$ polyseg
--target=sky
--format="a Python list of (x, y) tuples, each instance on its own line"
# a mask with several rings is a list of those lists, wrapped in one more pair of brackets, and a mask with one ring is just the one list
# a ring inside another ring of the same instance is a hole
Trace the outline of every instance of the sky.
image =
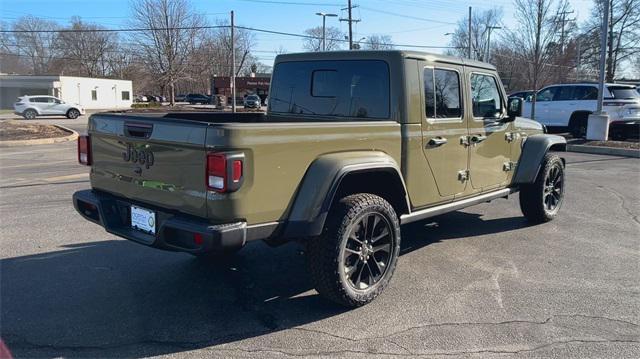
[[(503, 9), (503, 20), (505, 28), (513, 28), (517, 25), (513, 19), (512, 0), (353, 0), (353, 4), (359, 6), (353, 10), (353, 18), (362, 20), (354, 25), (354, 40), (374, 34), (389, 34), (396, 45), (447, 46), (448, 38), (445, 34), (454, 31), (458, 21), (467, 16), (469, 6), (478, 11), (497, 7)], [(283, 32), (302, 34), (305, 29), (321, 25), (322, 19), (316, 12), (334, 13), (346, 18), (346, 0), (191, 0), (194, 10), (204, 15), (212, 25), (219, 19), (228, 19), (230, 10), (234, 10), (237, 25)], [(97, 23), (108, 28), (127, 27), (130, 0), (0, 0), (0, 19), (9, 23), (24, 15), (33, 15), (66, 24), (72, 16), (79, 16), (85, 21)], [(287, 52), (302, 51), (302, 39), (283, 35), (256, 33), (256, 55), (265, 65), (271, 65), (278, 50), (283, 49)], [(593, 4), (593, 0), (569, 0), (574, 12), (570, 15), (581, 21), (587, 18)], [(346, 22), (341, 22), (336, 18), (327, 17), (327, 26), (336, 26), (346, 33), (348, 28)], [(444, 49), (434, 48), (423, 50), (440, 54)]]

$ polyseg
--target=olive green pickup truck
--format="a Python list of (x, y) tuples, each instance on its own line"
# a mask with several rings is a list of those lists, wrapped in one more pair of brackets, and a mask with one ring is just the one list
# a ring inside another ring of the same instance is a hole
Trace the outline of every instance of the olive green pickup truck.
[(183, 112), (159, 114), (93, 114), (89, 120), (88, 135), (78, 139), (78, 160), (90, 167), (91, 189), (73, 194), (74, 207), (86, 219), (104, 227), (108, 232), (157, 249), (187, 252), (203, 258), (231, 254), (253, 240), (263, 240), (273, 245), (294, 241), (305, 243), (311, 277), (319, 294), (346, 306), (360, 306), (373, 300), (390, 281), (398, 260), (401, 238), (400, 225), (508, 196), (519, 190), (521, 210), (530, 221), (543, 222), (555, 217), (564, 199), (564, 161), (556, 153), (567, 148), (563, 137), (547, 135), (542, 125), (520, 117), (522, 99), (508, 99), (495, 68), (487, 63), (410, 51), (351, 51), (278, 55), (275, 61), (267, 113), (217, 113)]

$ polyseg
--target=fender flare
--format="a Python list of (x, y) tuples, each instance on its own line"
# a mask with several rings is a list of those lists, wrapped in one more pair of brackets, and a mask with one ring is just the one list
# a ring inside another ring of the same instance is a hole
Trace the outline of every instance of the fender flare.
[(537, 176), (541, 166), (543, 158), (550, 149), (562, 151), (566, 151), (566, 140), (563, 136), (544, 134), (530, 135), (524, 142), (520, 158), (518, 162), (512, 182), (514, 184), (526, 184), (533, 183)]
[(354, 151), (328, 154), (318, 157), (308, 168), (297, 191), (284, 229), (283, 238), (300, 238), (321, 235), (328, 213), (343, 179), (349, 174), (366, 171), (389, 171), (399, 178), (404, 194), (404, 199), (407, 203), (407, 208), (411, 208), (408, 201), (406, 186), (396, 161), (385, 153), (378, 151)]

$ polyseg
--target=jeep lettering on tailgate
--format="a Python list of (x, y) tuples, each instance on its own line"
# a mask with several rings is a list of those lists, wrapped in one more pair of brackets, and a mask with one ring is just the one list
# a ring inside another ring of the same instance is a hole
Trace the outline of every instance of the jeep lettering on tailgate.
[(137, 163), (141, 165), (144, 165), (147, 170), (154, 164), (154, 155), (152, 151), (148, 150), (147, 151), (143, 150), (136, 150), (133, 144), (129, 143), (128, 142), (126, 151), (122, 153), (123, 161), (128, 162)]

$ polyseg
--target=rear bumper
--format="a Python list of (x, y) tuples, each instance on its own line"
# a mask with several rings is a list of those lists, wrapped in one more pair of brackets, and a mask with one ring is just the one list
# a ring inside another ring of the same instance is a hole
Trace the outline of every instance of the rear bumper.
[[(156, 235), (150, 234), (131, 228), (130, 221), (130, 205), (140, 205), (125, 198), (117, 197), (109, 194), (92, 190), (84, 190), (73, 193), (73, 203), (76, 211), (86, 219), (104, 227), (107, 232), (149, 246), (161, 249), (186, 252), (196, 254), (228, 250), (242, 247), (247, 241), (247, 227), (246, 222), (239, 222), (213, 225), (195, 217), (171, 213), (159, 208), (143, 204), (141, 206), (154, 211), (156, 215)], [(197, 233), (199, 240), (195, 239)]]

